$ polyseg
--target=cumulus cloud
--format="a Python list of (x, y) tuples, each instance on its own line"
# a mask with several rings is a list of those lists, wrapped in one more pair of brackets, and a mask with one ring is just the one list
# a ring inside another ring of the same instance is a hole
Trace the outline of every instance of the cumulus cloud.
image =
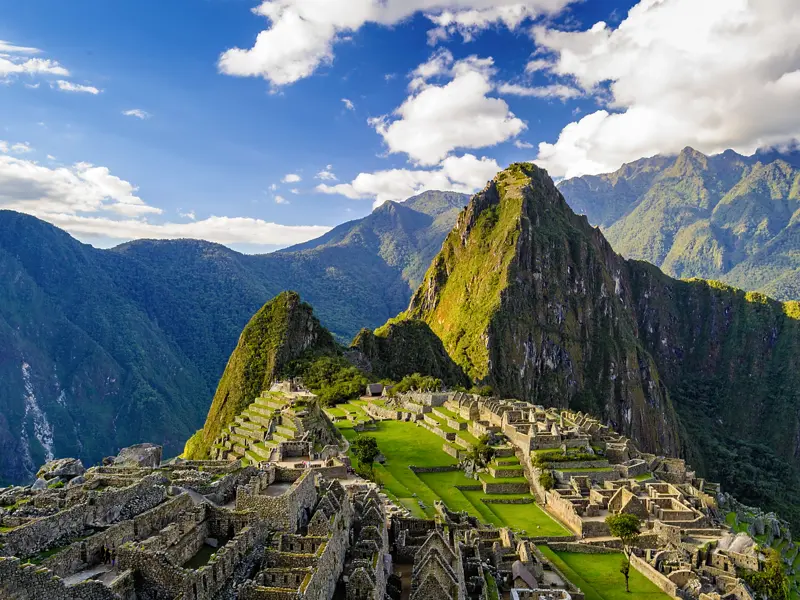
[(336, 181), (338, 180), (337, 176), (333, 172), (333, 165), (327, 165), (327, 166), (318, 173), (317, 172), (316, 179), (326, 181)]
[(252, 218), (215, 216), (199, 221), (194, 220), (194, 213), (190, 211), (181, 215), (193, 221), (186, 223), (153, 223), (146, 219), (164, 213), (161, 209), (148, 204), (138, 196), (138, 190), (134, 185), (114, 175), (105, 167), (82, 163), (66, 167), (52, 168), (6, 154), (0, 154), (0, 209), (14, 210), (36, 216), (85, 239), (102, 238), (120, 240), (144, 238), (170, 239), (183, 238), (198, 238), (225, 244), (243, 243), (272, 246), (283, 246), (307, 241), (327, 232), (331, 228), (319, 226), (286, 226)]
[(300, 175), (296, 174), (288, 174), (283, 177), (282, 182), (285, 183), (297, 183), (301, 181), (302, 179)]
[[(474, 149), (492, 146), (514, 137), (527, 128), (526, 124), (512, 113), (504, 100), (488, 96), (494, 89), (492, 79), (494, 71), (492, 58), (471, 57), (455, 62), (448, 51), (440, 51), (413, 72), (410, 86), (411, 94), (393, 114), (371, 119), (370, 123), (384, 139), (390, 153), (405, 153), (416, 163), (426, 166), (436, 165), (457, 148)], [(429, 80), (443, 77), (450, 80), (437, 85)]]
[(28, 55), (37, 54), (41, 53), (41, 49), (30, 47), (26, 47), (18, 46), (9, 42), (4, 40), (0, 40), (0, 53), (18, 53)]
[(427, 190), (455, 191), (465, 193), (473, 193), (480, 189), (501, 170), (496, 160), (484, 157), (479, 159), (473, 155), (469, 154), (459, 157), (448, 157), (436, 169), (428, 170), (394, 169), (368, 173), (360, 173), (352, 182), (335, 185), (320, 184), (316, 189), (321, 193), (341, 195), (351, 199), (373, 199), (375, 207), (389, 200), (401, 201)]
[(522, 141), (523, 140), (515, 140), (514, 142), (514, 146), (519, 149), (529, 149), (534, 148), (534, 145), (530, 143)]
[(347, 110), (354, 111), (355, 107), (354, 103), (350, 100), (346, 98), (342, 98), (341, 100)]
[(283, 196), (277, 195), (274, 198), (275, 203), (278, 204), (289, 204), (289, 201), (284, 198)]
[(128, 116), (143, 120), (150, 118), (150, 113), (141, 109), (129, 109), (131, 110), (126, 110), (121, 113), (125, 116)]
[(251, 48), (231, 48), (220, 55), (218, 67), (221, 72), (233, 76), (262, 77), (277, 86), (289, 84), (312, 75), (321, 65), (331, 64), (334, 57), (334, 46), (368, 23), (391, 26), (418, 12), (424, 12), (441, 31), (433, 37), (449, 34), (450, 29), (468, 37), (496, 22), (516, 27), (529, 15), (557, 13), (573, 0), (327, 0), (320, 2), (305, 0), (265, 0), (252, 12), (269, 20), (268, 28), (260, 32)]
[(55, 85), (59, 91), (74, 93), (86, 93), (94, 95), (97, 95), (102, 91), (93, 86), (79, 84), (64, 80), (58, 80)]
[(612, 171), (629, 160), (658, 153), (675, 153), (688, 144), (708, 154), (731, 148), (746, 154), (763, 145), (781, 145), (800, 137), (800, 30), (800, 12), (796, 0), (641, 0), (615, 29), (602, 22), (584, 31), (561, 31), (543, 27), (534, 28), (534, 38), (541, 51), (549, 51), (554, 58), (551, 73), (577, 82), (586, 93), (599, 93), (607, 106), (565, 126), (556, 142), (540, 144), (537, 161), (557, 177)]

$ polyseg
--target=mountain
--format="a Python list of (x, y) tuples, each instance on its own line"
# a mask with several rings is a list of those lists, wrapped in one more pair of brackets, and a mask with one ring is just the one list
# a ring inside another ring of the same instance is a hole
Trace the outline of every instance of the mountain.
[(65, 232), (30, 216), (0, 210), (0, 399), (0, 482), (26, 482), (47, 456), (76, 456), (91, 464), (121, 447), (147, 440), (164, 445), (167, 455), (180, 453), (185, 440), (202, 424), (213, 392), (245, 324), (264, 303), (286, 289), (294, 289), (317, 307), (319, 317), (340, 341), (350, 340), (362, 327), (378, 327), (406, 307), (416, 282), (437, 250), (469, 197), (429, 191), (404, 203), (386, 203), (364, 219), (346, 223), (315, 242), (268, 255), (246, 256), (220, 245), (194, 240), (163, 241), (141, 240), (103, 251), (80, 243)]
[[(576, 216), (545, 172), (530, 164), (516, 164), (506, 170), (471, 200), (437, 255), (403, 317), (424, 320), (442, 340), (448, 353), (470, 376), (504, 396), (591, 412), (636, 440), (645, 450), (682, 454), (704, 474), (722, 483), (727, 490), (751, 503), (768, 506), (799, 523), (800, 515), (794, 499), (800, 490), (800, 303), (779, 303), (763, 295), (699, 280), (681, 281), (670, 278), (649, 263), (621, 258), (585, 216)], [(641, 178), (650, 178), (647, 165), (638, 171)]]
[(269, 390), (271, 383), (278, 379), (291, 362), (306, 354), (323, 355), (336, 355), (337, 345), (332, 336), (320, 323), (313, 314), (311, 306), (301, 301), (296, 292), (283, 292), (263, 306), (246, 325), (228, 362), (215, 394), (204, 427), (187, 443), (185, 455), (190, 458), (200, 458), (206, 456), (214, 440), (225, 427), (263, 391)]
[(448, 355), (441, 341), (433, 332), (426, 322), (415, 320), (394, 320), (374, 331), (364, 329), (356, 336), (351, 345), (350, 359), (362, 367), (365, 372), (371, 373), (374, 379), (387, 379), (399, 381), (406, 376), (417, 373), (441, 379), (449, 387), (470, 386), (471, 382), (462, 369)]
[(614, 173), (569, 179), (558, 186), (572, 208), (602, 228), (615, 250), (627, 257), (649, 261), (675, 277), (717, 279), (748, 290), (759, 291), (780, 299), (800, 299), (800, 156), (800, 152), (761, 151), (748, 158), (731, 150), (709, 157), (689, 147), (676, 156), (655, 156), (627, 164)]

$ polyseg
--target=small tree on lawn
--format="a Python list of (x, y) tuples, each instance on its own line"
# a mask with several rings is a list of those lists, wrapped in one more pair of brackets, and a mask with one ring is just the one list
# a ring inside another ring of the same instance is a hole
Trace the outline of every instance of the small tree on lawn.
[(478, 439), (477, 443), (472, 448), (469, 456), (476, 466), (484, 467), (491, 461), (495, 454), (495, 449), (489, 445), (490, 438), (491, 437), (485, 434)]
[(626, 592), (630, 592), (629, 585), (630, 565), (633, 548), (636, 544), (641, 534), (640, 527), (640, 519), (636, 515), (628, 514), (617, 514), (606, 517), (605, 521), (609, 528), (611, 535), (618, 538), (622, 541), (625, 558), (622, 563), (620, 571), (625, 577), (626, 588)]
[(377, 441), (374, 437), (369, 436), (359, 435), (352, 443), (352, 450), (360, 465), (367, 468), (371, 474), (373, 470), (373, 462), (380, 452), (378, 448)]

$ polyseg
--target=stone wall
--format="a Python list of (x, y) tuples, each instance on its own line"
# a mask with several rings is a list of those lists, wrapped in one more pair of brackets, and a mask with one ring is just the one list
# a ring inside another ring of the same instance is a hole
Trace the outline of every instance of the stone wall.
[(259, 515), (271, 528), (295, 533), (301, 525), (310, 519), (311, 511), (317, 500), (317, 491), (314, 481), (314, 473), (305, 470), (286, 492), (279, 496), (268, 496), (261, 494), (262, 489), (256, 489), (250, 485), (238, 487), (236, 501), (236, 510), (255, 510)]
[(631, 566), (666, 593), (673, 598), (679, 598), (677, 594), (677, 586), (665, 576), (650, 565), (643, 559), (635, 555), (631, 555)]
[(16, 600), (50, 600), (124, 600), (122, 596), (117, 594), (100, 582), (94, 581), (88, 581), (69, 587), (65, 586), (64, 581), (45, 568), (28, 564), (23, 565), (19, 559), (8, 557), (0, 557), (0, 597)]

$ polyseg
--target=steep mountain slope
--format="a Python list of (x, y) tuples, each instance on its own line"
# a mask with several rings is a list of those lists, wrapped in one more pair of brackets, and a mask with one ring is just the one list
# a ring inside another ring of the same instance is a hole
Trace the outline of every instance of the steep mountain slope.
[(446, 240), (405, 315), (424, 320), (442, 340), (448, 353), (473, 377), (487, 383), (506, 396), (590, 411), (632, 436), (646, 449), (685, 454), (701, 470), (747, 501), (770, 506), (797, 521), (800, 517), (792, 497), (800, 488), (798, 474), (800, 448), (800, 304), (781, 304), (763, 296), (701, 281), (675, 281), (645, 262), (627, 261), (616, 254), (600, 232), (572, 211), (545, 172), (528, 164), (511, 166), (473, 199)]
[(64, 232), (27, 216), (4, 212), (0, 221), (0, 271), (4, 285), (0, 285), (0, 416), (0, 478), (16, 482), (31, 476), (37, 461), (55, 455), (73, 455), (96, 460), (120, 446), (146, 439), (156, 440), (171, 449), (177, 448), (192, 423), (203, 417), (201, 402), (185, 402), (185, 398), (208, 398), (209, 390), (197, 369), (135, 302), (121, 295), (103, 265), (104, 254), (76, 242)]
[(186, 439), (201, 425), (211, 397), (244, 325), (264, 303), (285, 289), (296, 289), (317, 306), (321, 319), (340, 340), (349, 340), (363, 327), (377, 327), (406, 307), (419, 266), (433, 256), (468, 198), (459, 195), (427, 193), (404, 204), (388, 203), (369, 216), (336, 228), (341, 238), (309, 247), (260, 256), (246, 256), (216, 244), (191, 240), (134, 242), (103, 251), (77, 242), (66, 233), (32, 217), (0, 210), (0, 402), (0, 483), (26, 481), (46, 456), (77, 456), (91, 463), (123, 446), (146, 440), (163, 444), (168, 455), (180, 452)]
[(708, 156), (687, 147), (677, 157), (657, 156), (625, 165), (615, 173), (577, 178), (562, 182), (558, 187), (574, 210), (588, 216), (591, 223), (601, 226), (615, 249), (626, 257), (647, 260), (675, 277), (698, 277), (719, 279), (747, 289), (765, 292), (781, 299), (796, 299), (800, 267), (795, 239), (789, 230), (800, 221), (800, 163), (797, 153), (760, 152), (748, 158), (729, 150), (716, 156)]
[(189, 458), (204, 458), (214, 440), (227, 425), (263, 391), (267, 391), (273, 381), (277, 380), (290, 362), (304, 355), (333, 355), (337, 353), (337, 346), (332, 336), (314, 316), (311, 306), (301, 301), (299, 295), (294, 292), (283, 292), (263, 306), (252, 318), (242, 332), (237, 345), (228, 362), (217, 389), (204, 426), (187, 444), (184, 455)]
[(418, 373), (435, 377), (442, 380), (448, 386), (469, 386), (471, 382), (460, 367), (448, 355), (441, 341), (425, 322), (416, 320), (393, 320), (373, 332), (367, 329), (362, 330), (352, 342), (350, 358), (376, 379), (390, 379), (397, 381), (408, 375)]

